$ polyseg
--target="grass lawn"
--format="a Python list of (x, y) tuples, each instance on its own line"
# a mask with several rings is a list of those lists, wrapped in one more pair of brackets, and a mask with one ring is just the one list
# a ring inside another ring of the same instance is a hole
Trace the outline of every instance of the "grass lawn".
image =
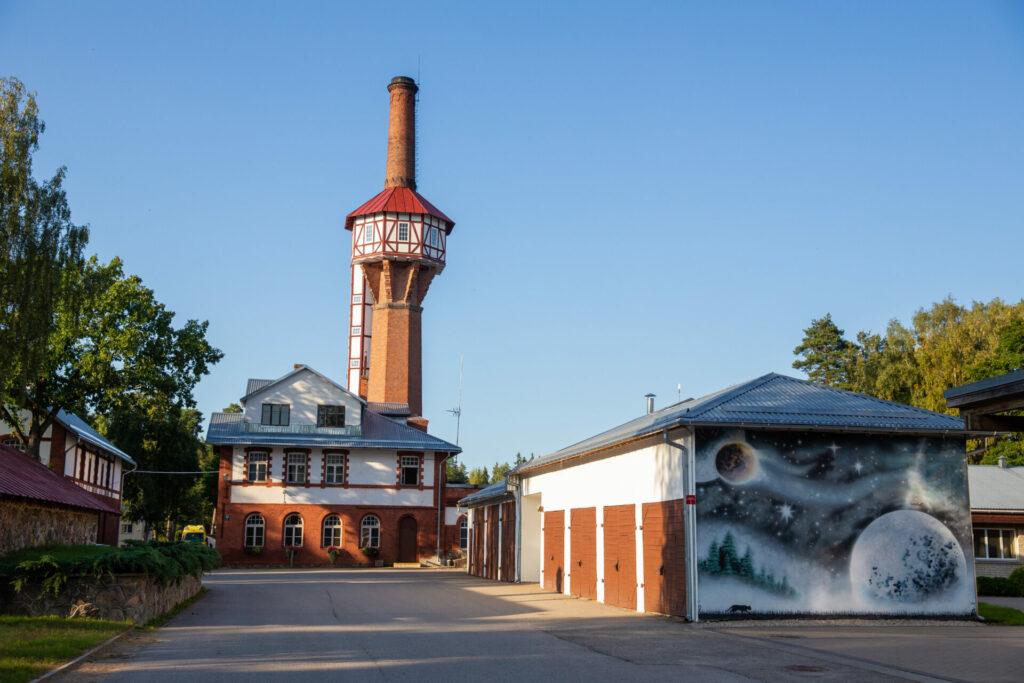
[(978, 606), (979, 615), (985, 619), (986, 623), (1004, 625), (1024, 625), (1024, 613), (1016, 609), (980, 602)]
[(27, 617), (0, 615), (0, 683), (20, 683), (30, 681), (77, 656), (126, 629), (130, 625), (126, 622), (116, 622), (82, 619), (68, 619), (57, 617)]

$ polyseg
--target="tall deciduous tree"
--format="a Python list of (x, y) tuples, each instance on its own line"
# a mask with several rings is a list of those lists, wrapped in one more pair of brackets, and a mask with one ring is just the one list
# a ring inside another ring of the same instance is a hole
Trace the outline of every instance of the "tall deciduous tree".
[(831, 314), (827, 313), (824, 317), (812, 320), (810, 327), (804, 330), (804, 337), (800, 345), (794, 349), (794, 354), (803, 357), (793, 362), (793, 368), (805, 371), (811, 381), (846, 389), (850, 384), (848, 375), (854, 346), (843, 337), (844, 332), (835, 325), (831, 318)]

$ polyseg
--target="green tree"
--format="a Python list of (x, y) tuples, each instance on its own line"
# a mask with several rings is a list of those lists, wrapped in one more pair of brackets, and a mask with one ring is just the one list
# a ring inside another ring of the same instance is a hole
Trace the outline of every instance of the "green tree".
[(237, 403), (233, 402), (228, 405), (228, 406), (221, 411), (224, 413), (242, 413), (243, 409), (241, 405)]
[(469, 483), (469, 476), (465, 464), (461, 462), (457, 462), (450, 458), (447, 462), (447, 483), (454, 483), (465, 484)]
[(1019, 369), (1024, 368), (1024, 320), (1013, 320), (998, 330), (998, 339), (994, 350), (991, 356), (977, 361), (968, 368), (967, 375), (972, 382), (1012, 372)]
[(490, 479), (488, 471), (486, 467), (481, 468), (475, 468), (469, 471), (468, 478), (471, 485), (486, 485), (490, 483)]
[(709, 547), (708, 554), (703, 564), (705, 570), (710, 574), (714, 575), (719, 573), (721, 569), (720, 560), (720, 552), (717, 538), (712, 540), (711, 544)]
[(841, 388), (849, 387), (849, 376), (854, 346), (843, 337), (844, 331), (838, 328), (828, 312), (824, 317), (812, 320), (810, 327), (805, 329), (803, 341), (794, 349), (793, 354), (803, 357), (793, 362), (793, 367), (806, 373), (811, 381)]
[(744, 555), (739, 561), (738, 570), (738, 574), (742, 577), (750, 579), (754, 579), (754, 568), (751, 550), (749, 546), (748, 546)]
[(56, 409), (33, 413), (26, 424), (20, 411), (30, 406), (32, 389), (40, 379), (46, 377), (50, 368), (54, 337), (81, 328), (89, 314), (77, 286), (88, 236), (87, 228), (73, 225), (63, 185), (66, 169), (60, 168), (49, 181), (39, 182), (32, 176), (32, 157), (45, 126), (39, 118), (35, 97), (16, 78), (0, 79), (0, 303), (0, 418), (7, 422), (28, 453), (37, 458), (41, 436), (56, 415)]
[(719, 553), (719, 558), (721, 573), (726, 574), (737, 574), (739, 570), (739, 564), (740, 564), (735, 545), (735, 540), (730, 530), (726, 534), (721, 545)]
[(506, 478), (508, 472), (511, 468), (510, 463), (498, 463), (496, 462), (492, 470), (489, 483), (496, 483)]

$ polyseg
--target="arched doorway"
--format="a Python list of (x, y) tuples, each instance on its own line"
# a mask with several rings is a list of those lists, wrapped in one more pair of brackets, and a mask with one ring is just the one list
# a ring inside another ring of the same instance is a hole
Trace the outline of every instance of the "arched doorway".
[(398, 562), (418, 562), (417, 545), (418, 526), (414, 517), (408, 516), (400, 518), (399, 525), (399, 539)]

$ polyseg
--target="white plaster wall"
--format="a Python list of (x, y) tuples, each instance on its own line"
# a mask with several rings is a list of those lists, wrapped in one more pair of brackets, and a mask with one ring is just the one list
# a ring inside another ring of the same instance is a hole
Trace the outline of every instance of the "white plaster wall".
[(575, 508), (666, 501), (684, 497), (684, 485), (682, 473), (682, 456), (679, 451), (664, 444), (656, 444), (623, 454), (540, 474), (523, 476), (523, 496), (541, 494), (545, 510), (568, 510)]
[(245, 418), (251, 422), (260, 423), (262, 418), (262, 403), (290, 404), (290, 424), (315, 425), (317, 420), (317, 409), (319, 405), (344, 405), (346, 409), (345, 420), (346, 426), (361, 424), (361, 404), (357, 398), (324, 380), (308, 369), (304, 369), (282, 382), (268, 387), (249, 398), (246, 403)]
[(279, 503), (333, 505), (407, 506), (414, 507), (433, 507), (433, 491), (413, 489), (370, 489), (330, 487), (276, 486), (271, 487), (255, 485), (248, 486), (234, 485), (231, 492), (231, 502), (243, 504)]
[(393, 450), (375, 454), (362, 452), (353, 452), (349, 454), (349, 482), (354, 484), (381, 485), (394, 486), (397, 482), (398, 456)]
[(450, 526), (457, 524), (459, 518), (464, 513), (457, 507), (445, 507), (445, 525)]

